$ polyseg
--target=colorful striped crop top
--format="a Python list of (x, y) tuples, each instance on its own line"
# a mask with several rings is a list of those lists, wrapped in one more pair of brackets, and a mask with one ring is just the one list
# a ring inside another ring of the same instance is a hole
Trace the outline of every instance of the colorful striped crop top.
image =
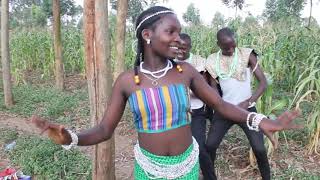
[(190, 103), (188, 90), (184, 84), (175, 84), (171, 85), (159, 87), (141, 89), (134, 92), (129, 96), (129, 102), (131, 110), (134, 115), (134, 121), (136, 128), (138, 132), (153, 133), (157, 133), (166, 131), (180, 127), (185, 125), (190, 124), (191, 120), (190, 109)]

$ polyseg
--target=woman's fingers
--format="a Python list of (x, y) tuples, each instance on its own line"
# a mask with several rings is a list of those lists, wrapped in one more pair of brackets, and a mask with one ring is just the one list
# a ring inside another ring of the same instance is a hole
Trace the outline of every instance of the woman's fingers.
[(273, 145), (274, 148), (276, 149), (278, 146), (278, 140), (275, 138), (274, 137), (272, 132), (271, 131), (267, 131), (263, 133), (266, 135)]
[(296, 110), (292, 111), (287, 114), (287, 119), (288, 117), (287, 121), (292, 121), (292, 120), (297, 118), (300, 114), (300, 111), (299, 110)]
[(305, 127), (302, 125), (297, 124), (293, 124), (291, 123), (288, 127), (284, 128), (287, 130), (296, 129), (301, 129)]
[(41, 133), (39, 134), (43, 134), (46, 131), (50, 139), (52, 139), (55, 143), (60, 144), (65, 144), (69, 142), (71, 138), (67, 131), (64, 127), (63, 125), (60, 125), (52, 123), (41, 118), (39, 116), (33, 115), (31, 118), (31, 123), (33, 123), (36, 127), (40, 129)]
[(63, 137), (65, 137), (66, 135), (70, 135), (69, 134), (65, 128), (64, 126), (60, 125), (59, 126), (59, 135)]
[(297, 110), (294, 110), (290, 112), (287, 111), (281, 114), (278, 118), (279, 121), (285, 124), (287, 124), (291, 122), (291, 121), (295, 119), (299, 116), (300, 116), (301, 112), (299, 109), (295, 109)]
[(41, 135), (46, 131), (49, 129), (49, 124), (47, 122), (44, 127), (41, 127), (43, 128), (39, 130), (41, 130), (40, 135)]
[(57, 133), (62, 135), (62, 132), (64, 128), (62, 125), (58, 125), (53, 123), (51, 123), (39, 117), (39, 116), (34, 115), (31, 117), (31, 121), (35, 126), (41, 130), (40, 134), (42, 134), (48, 130), (50, 129), (52, 131), (51, 134), (53, 133)]
[(275, 148), (277, 148), (278, 144), (278, 142), (276, 138), (274, 138), (273, 133), (277, 131), (295, 129), (299, 129), (303, 128), (303, 125), (299, 125), (292, 122), (295, 119), (299, 116), (300, 116), (301, 112), (300, 110), (296, 110), (289, 112), (285, 112), (280, 115), (277, 119), (276, 121), (269, 120), (263, 121), (261, 123), (261, 128), (264, 132), (264, 133), (270, 140), (274, 147)]
[(38, 128), (42, 130), (43, 129), (47, 128), (47, 122), (40, 118), (39, 116), (33, 115), (31, 118), (31, 122)]
[(31, 123), (33, 123), (36, 127), (40, 129), (40, 134), (42, 134), (46, 131), (47, 131), (50, 126), (50, 124), (46, 121), (35, 115), (34, 114), (31, 118)]
[(49, 126), (50, 129), (54, 129), (59, 132), (64, 128), (64, 126), (52, 123), (48, 122)]
[(59, 134), (62, 135), (63, 134), (64, 126), (60, 125), (58, 126)]
[(289, 119), (291, 120), (295, 119), (301, 115), (301, 111), (298, 109), (295, 110), (290, 112), (290, 114), (288, 116)]

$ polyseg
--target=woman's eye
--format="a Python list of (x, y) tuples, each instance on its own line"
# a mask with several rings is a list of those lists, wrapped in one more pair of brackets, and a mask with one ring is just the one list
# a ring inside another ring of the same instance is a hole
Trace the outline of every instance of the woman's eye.
[(174, 32), (174, 31), (170, 29), (166, 31), (168, 34), (173, 34)]

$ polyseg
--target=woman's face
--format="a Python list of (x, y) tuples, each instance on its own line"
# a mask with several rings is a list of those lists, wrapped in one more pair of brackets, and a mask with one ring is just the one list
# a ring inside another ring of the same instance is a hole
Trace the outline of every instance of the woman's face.
[(178, 48), (181, 42), (180, 36), (179, 35), (181, 30), (181, 26), (179, 21), (176, 16), (176, 15), (172, 14), (168, 14), (164, 16), (157, 22), (156, 21), (156, 25), (150, 36), (151, 44), (150, 44), (152, 49), (155, 53), (156, 54), (160, 56), (172, 59), (177, 57), (179, 52)]

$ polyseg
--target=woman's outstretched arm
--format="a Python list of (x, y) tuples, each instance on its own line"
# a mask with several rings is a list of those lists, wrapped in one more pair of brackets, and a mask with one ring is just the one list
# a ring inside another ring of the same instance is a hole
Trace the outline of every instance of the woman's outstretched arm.
[[(216, 90), (209, 86), (201, 75), (191, 66), (186, 64), (184, 68), (185, 68), (186, 73), (190, 75), (190, 87), (194, 94), (201, 99), (204, 103), (208, 105), (228, 119), (237, 122), (246, 122), (249, 112), (237, 106), (224, 101), (219, 95)], [(298, 128), (302, 127), (291, 122), (298, 117), (300, 112), (297, 110), (290, 112), (285, 112), (279, 116), (276, 120), (271, 120), (267, 118), (263, 118), (259, 126), (267, 137), (271, 140), (274, 145), (276, 142), (272, 135), (274, 132), (284, 130)]]
[[(82, 146), (93, 145), (108, 140), (112, 135), (123, 114), (126, 104), (127, 98), (124, 91), (124, 82), (128, 82), (125, 79), (125, 75), (120, 75), (115, 82), (112, 90), (112, 94), (110, 97), (104, 113), (103, 117), (100, 123), (93, 127), (83, 131), (78, 134), (78, 145)], [(49, 136), (55, 143), (60, 144), (71, 144), (71, 137), (67, 130), (61, 125), (55, 124), (45, 120), (37, 116), (32, 116), (31, 121), (43, 132), (47, 131)]]

